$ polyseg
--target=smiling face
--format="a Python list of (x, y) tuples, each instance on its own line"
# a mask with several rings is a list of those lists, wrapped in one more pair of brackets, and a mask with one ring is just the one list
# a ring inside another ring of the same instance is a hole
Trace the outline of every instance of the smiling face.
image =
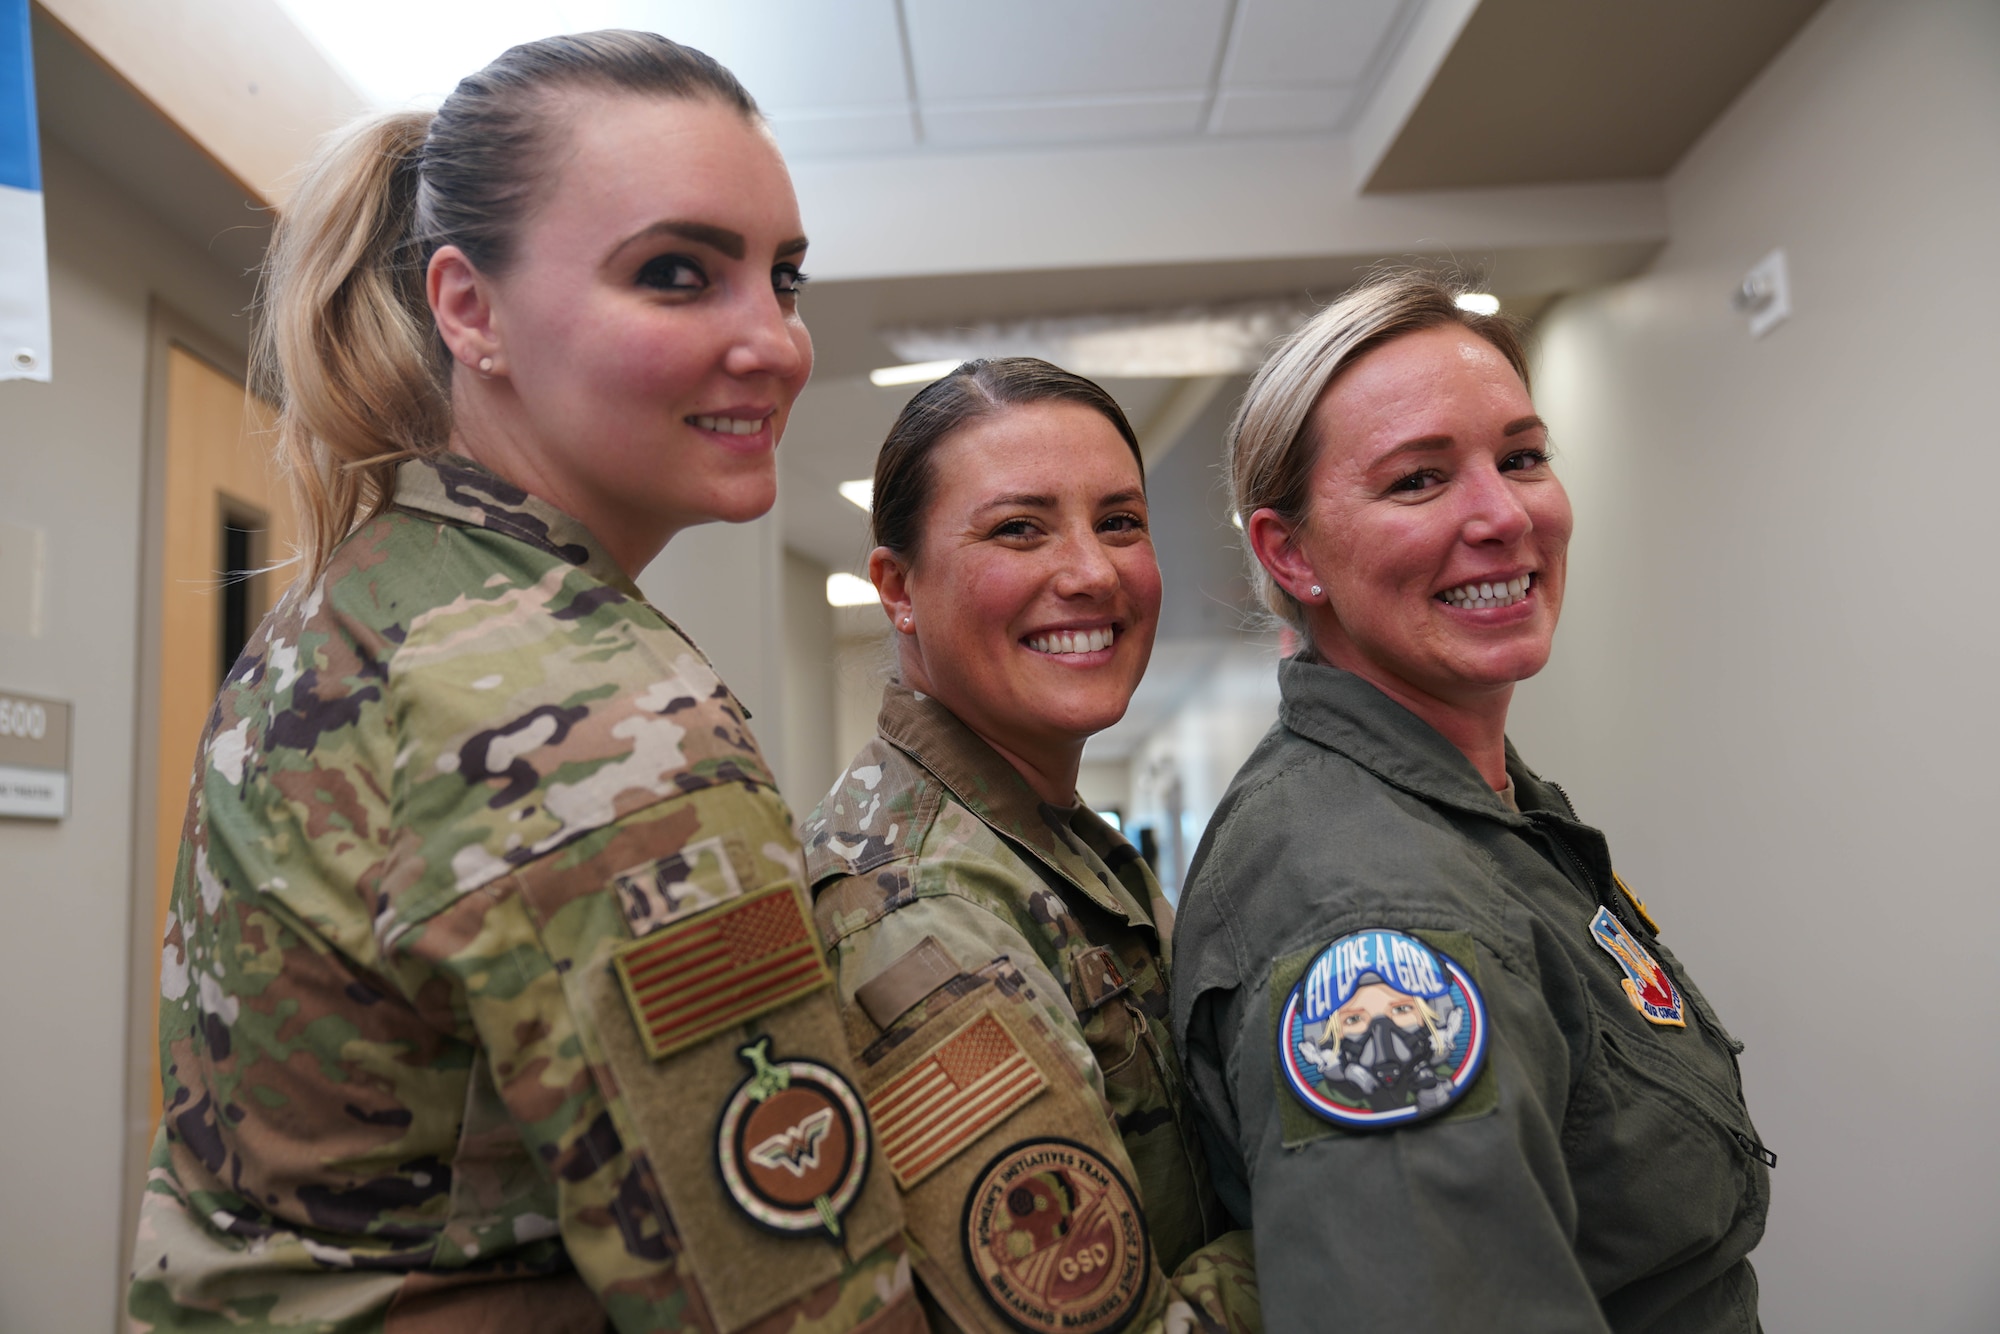
[[(746, 521), (766, 513), (776, 497), (775, 447), (812, 366), (812, 346), (796, 307), (804, 234), (785, 164), (766, 132), (735, 109), (710, 101), (623, 94), (577, 94), (554, 102), (561, 137), (502, 274), (439, 278), (450, 247), (433, 260), (432, 304), (460, 366), (453, 404), (464, 451), (584, 522), (632, 574), (676, 531), (705, 521)], [(467, 373), (491, 357), (483, 377)]]
[(1549, 466), (1546, 431), (1519, 376), (1496, 347), (1453, 323), (1407, 335), (1368, 353), (1338, 376), (1308, 420), (1320, 446), (1309, 482), (1305, 524), (1293, 537), (1292, 568), (1273, 571), (1304, 604), (1314, 645), (1325, 660), (1367, 679), (1423, 715), (1435, 704), (1459, 706), (1497, 699), (1502, 709), (1514, 683), (1540, 671), (1548, 659), (1561, 605), (1572, 516), (1566, 494)]
[(1006, 407), (971, 422), (938, 445), (930, 460), (935, 481), (913, 563), (906, 565), (883, 547), (871, 559), (871, 572), (898, 629), (904, 682), (934, 697), (1015, 764), (1046, 799), (1065, 804), (1074, 798), (1075, 766), (1085, 738), (1121, 719), (1149, 660), (1162, 595), (1139, 466), (1119, 431), (1099, 411), (1058, 399)]

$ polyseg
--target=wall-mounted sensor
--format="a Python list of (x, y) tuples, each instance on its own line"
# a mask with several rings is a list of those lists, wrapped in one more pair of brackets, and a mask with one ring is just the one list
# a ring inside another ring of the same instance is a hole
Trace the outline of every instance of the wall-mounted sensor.
[(1739, 313), (1748, 316), (1749, 333), (1760, 338), (1791, 314), (1788, 268), (1785, 252), (1780, 248), (1771, 252), (1750, 269), (1732, 295), (1732, 304)]

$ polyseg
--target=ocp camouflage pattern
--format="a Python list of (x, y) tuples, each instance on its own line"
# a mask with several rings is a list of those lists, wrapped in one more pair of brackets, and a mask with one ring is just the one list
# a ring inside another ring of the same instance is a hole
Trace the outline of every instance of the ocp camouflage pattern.
[(856, 992), (932, 936), (968, 971), (1008, 957), (1040, 1019), (1069, 1058), (1078, 1082), (1093, 1091), (1128, 1159), (1161, 1267), (1194, 1298), (1182, 1310), (1190, 1329), (1259, 1327), (1248, 1237), (1231, 1234), (1214, 1248), (1226, 1218), (1212, 1192), (1166, 1025), (1172, 910), (1138, 851), (1087, 808), (1060, 809), (1041, 802), (1011, 766), (935, 700), (893, 683), (886, 688), (876, 738), (863, 747), (803, 827), (816, 919), (831, 951), (851, 1033), (858, 1022)]
[[(697, 650), (643, 598), (579, 524), (468, 462), (450, 458), (402, 464), (394, 506), (352, 534), (316, 583), (289, 591), (227, 676), (200, 746), (162, 956), (161, 1046), (165, 1107), (144, 1195), (128, 1307), (134, 1329), (341, 1331), (458, 1328), (707, 1330), (715, 1327), (634, 1110), (598, 1050), (575, 964), (625, 928), (613, 883), (619, 873), (707, 838), (723, 840), (747, 889), (800, 877), (791, 822), (736, 701)], [(757, 1327), (794, 1334), (843, 1330), (909, 1298), (908, 1265), (894, 1244), (851, 1259), (838, 1279)]]

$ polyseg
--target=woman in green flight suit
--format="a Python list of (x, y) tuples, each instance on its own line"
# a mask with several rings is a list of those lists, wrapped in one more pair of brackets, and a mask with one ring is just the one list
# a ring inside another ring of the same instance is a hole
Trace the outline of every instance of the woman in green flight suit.
[(1460, 310), (1450, 289), (1415, 274), (1366, 283), (1303, 325), (1258, 374), (1231, 430), (1232, 495), (1267, 605), (1299, 632), (1304, 648), (1280, 667), (1281, 717), (1239, 773), (1211, 821), (1181, 905), (1173, 1020), (1227, 1207), (1255, 1231), (1265, 1307), (1275, 1328), (1512, 1332), (1755, 1331), (1757, 1293), (1747, 1256), (1764, 1231), (1770, 1164), (1743, 1103), (1734, 1042), (1612, 866), (1606, 840), (1516, 756), (1504, 733), (1512, 687), (1545, 664), (1561, 604), (1572, 515), (1530, 396), (1521, 342), (1508, 324)]

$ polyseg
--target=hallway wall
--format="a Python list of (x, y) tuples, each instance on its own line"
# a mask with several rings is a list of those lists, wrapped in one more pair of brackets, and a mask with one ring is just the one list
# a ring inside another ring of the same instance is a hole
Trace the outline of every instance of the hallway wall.
[[(1585, 818), (1607, 829), (1624, 872), (1740, 1038), (1750, 1107), (1778, 1160), (1768, 1238), (1758, 1254), (1767, 1329), (1920, 1333), (2000, 1328), (2000, 1215), (1991, 1202), (2000, 1146), (1989, 1125), (2000, 1091), (1989, 1031), (2000, 909), (1990, 848), (2000, 727), (1990, 700), (2000, 669), (2000, 625), (1989, 612), (2000, 442), (1990, 391), (2000, 367), (2000, 280), (1990, 256), (2000, 225), (2000, 7), (1987, 0), (1833, 0), (1669, 178), (1671, 242), (1646, 276), (1559, 303), (1541, 326), (1538, 392), (1579, 514), (1567, 606), (1554, 664), (1518, 698), (1513, 734), (1532, 765), (1569, 786)], [(1750, 265), (1780, 244), (1791, 258), (1794, 317), (1753, 341), (1728, 299)]]
[(248, 285), (150, 219), (143, 209), (61, 147), (44, 140), (56, 376), (52, 383), (0, 382), (0, 520), (46, 531), (46, 627), (38, 639), (0, 632), (0, 683), (25, 691), (75, 702), (71, 817), (57, 824), (0, 820), (0, 888), (8, 917), (0, 938), (0, 1062), (13, 1080), (0, 1105), (0, 1173), (10, 1199), (0, 1229), (0, 1330), (92, 1331), (112, 1329), (121, 1307), (122, 1206), (130, 1185), (121, 1156), (127, 1095), (128, 940), (135, 868), (136, 699), (150, 307), (156, 296), (224, 343), (242, 343)]

